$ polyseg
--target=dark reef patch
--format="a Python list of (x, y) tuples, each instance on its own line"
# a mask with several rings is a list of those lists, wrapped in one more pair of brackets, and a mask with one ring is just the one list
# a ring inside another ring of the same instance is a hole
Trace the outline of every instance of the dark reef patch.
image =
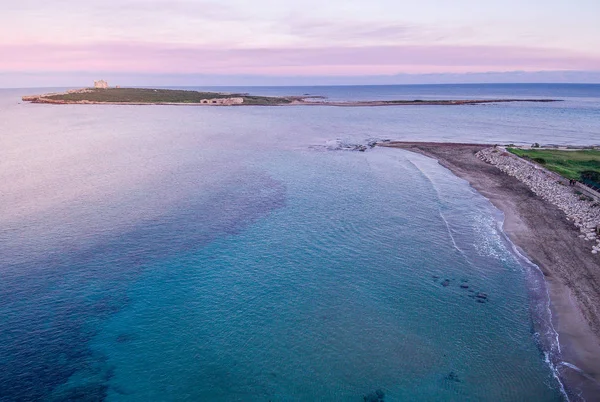
[(385, 393), (380, 389), (377, 390), (364, 396), (363, 399), (364, 402), (383, 402), (385, 399)]
[[(222, 190), (213, 193), (207, 198), (194, 194), (175, 204), (159, 218), (141, 222), (126, 233), (114, 232), (102, 243), (85, 243), (62, 252), (50, 252), (43, 259), (27, 261), (10, 261), (3, 266), (7, 273), (0, 284), (0, 313), (3, 317), (0, 327), (0, 401), (31, 401), (48, 399), (60, 393), (58, 400), (101, 400), (105, 397), (111, 370), (106, 364), (106, 357), (89, 349), (88, 344), (95, 335), (102, 322), (128, 305), (127, 286), (143, 272), (147, 263), (168, 258), (173, 255), (201, 248), (218, 238), (238, 233), (256, 220), (285, 205), (285, 187), (279, 182), (266, 175), (245, 171), (247, 180), (241, 180), (235, 175), (224, 178)], [(68, 387), (68, 379), (79, 371), (86, 377), (104, 377), (106, 383)], [(121, 334), (115, 340), (118, 344), (132, 341), (132, 335)]]

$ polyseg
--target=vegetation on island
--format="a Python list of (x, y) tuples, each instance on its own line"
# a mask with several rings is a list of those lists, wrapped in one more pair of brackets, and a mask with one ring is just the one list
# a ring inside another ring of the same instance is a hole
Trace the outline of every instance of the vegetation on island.
[(201, 103), (203, 100), (212, 99), (244, 98), (244, 104), (251, 105), (269, 105), (288, 104), (292, 102), (292, 98), (280, 97), (252, 96), (245, 94), (237, 94), (210, 92), (204, 92), (189, 90), (157, 89), (129, 88), (110, 88), (106, 89), (89, 89), (58, 94), (43, 95), (45, 99), (70, 102), (80, 102), (84, 101), (91, 102), (116, 103), (191, 103)]
[(594, 187), (600, 187), (600, 150), (593, 149), (583, 150), (563, 150), (536, 148), (537, 149), (530, 149), (508, 148), (508, 151), (518, 156), (528, 159), (537, 163), (552, 171), (556, 172), (566, 178), (581, 181)]
[(231, 106), (242, 105), (257, 105), (268, 106), (291, 105), (334, 106), (376, 106), (447, 105), (471, 105), (513, 102), (554, 102), (559, 101), (554, 99), (498, 99), (418, 100), (376, 100), (354, 101), (330, 101), (321, 96), (308, 95), (304, 96), (259, 96), (247, 94), (210, 92), (176, 89), (128, 88), (103, 88), (71, 90), (64, 93), (56, 93), (22, 96), (23, 101), (35, 103), (60, 104), (148, 104), (215, 105)]

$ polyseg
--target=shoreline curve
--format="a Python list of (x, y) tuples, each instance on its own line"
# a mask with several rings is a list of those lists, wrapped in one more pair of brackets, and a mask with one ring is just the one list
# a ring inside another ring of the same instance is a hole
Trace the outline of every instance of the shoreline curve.
[(476, 157), (476, 152), (494, 145), (483, 144), (433, 143), (419, 142), (390, 142), (377, 144), (383, 147), (398, 148), (418, 153), (436, 160), (455, 175), (467, 181), (477, 191), (504, 214), (502, 226), (504, 234), (520, 256), (540, 270), (549, 297), (551, 325), (558, 336), (558, 350), (549, 362), (571, 401), (600, 401), (600, 328), (594, 327), (595, 312), (594, 303), (600, 300), (600, 258), (590, 253), (586, 243), (578, 237), (579, 231), (556, 206), (536, 195), (522, 182)]

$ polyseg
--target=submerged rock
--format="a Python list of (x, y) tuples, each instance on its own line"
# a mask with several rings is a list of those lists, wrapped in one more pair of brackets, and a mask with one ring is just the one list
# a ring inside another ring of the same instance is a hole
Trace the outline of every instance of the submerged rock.
[(461, 382), (461, 381), (458, 376), (454, 371), (452, 371), (444, 378), (447, 380), (455, 382)]
[(118, 343), (126, 343), (131, 341), (135, 339), (135, 335), (124, 333), (117, 336), (116, 341)]
[(385, 397), (385, 395), (383, 391), (379, 389), (369, 394), (364, 396), (363, 399), (366, 402), (383, 402)]
[(441, 284), (443, 285), (441, 286), (448, 287), (450, 283), (450, 280), (449, 279), (445, 279)]

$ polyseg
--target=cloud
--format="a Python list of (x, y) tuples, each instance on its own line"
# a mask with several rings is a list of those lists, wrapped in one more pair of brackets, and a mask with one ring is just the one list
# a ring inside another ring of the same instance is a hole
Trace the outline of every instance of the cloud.
[(277, 32), (286, 33), (298, 45), (310, 46), (335, 45), (369, 46), (380, 45), (420, 44), (418, 45), (433, 44), (449, 40), (454, 42), (468, 40), (474, 37), (475, 28), (471, 26), (438, 24), (434, 25), (393, 20), (360, 20), (356, 19), (346, 20), (341, 19), (329, 20), (314, 18), (308, 18), (304, 16), (291, 15), (281, 20), (276, 26)]
[(296, 19), (292, 19), (287, 21), (288, 30), (290, 34), (299, 38), (320, 39), (327, 41), (360, 41), (376, 39), (380, 41), (413, 39), (424, 35), (424, 30), (416, 25), (397, 23), (365, 22), (351, 21), (325, 21)]
[(405, 72), (449, 72), (527, 70), (600, 70), (600, 57), (562, 50), (511, 46), (408, 45), (372, 46), (336, 46), (301, 48), (232, 48), (183, 46), (129, 42), (116, 42), (85, 45), (47, 45), (37, 44), (16, 46), (0, 45), (0, 54), (6, 55), (0, 61), (0, 71), (102, 71), (189, 74), (193, 73), (254, 74), (298, 74), (312, 75), (319, 74), (334, 75), (339, 74), (385, 74)]
[(1, 10), (0, 17), (0, 43), (11, 44), (25, 44), (29, 42), (42, 42), (68, 44), (119, 41), (142, 41), (160, 43), (179, 43), (183, 42), (224, 44), (239, 42), (241, 36), (254, 24), (244, 12), (222, 2), (203, 0), (123, 0), (119, 2), (100, 0), (59, 0), (50, 2), (35, 0), (23, 0), (19, 2), (12, 2)]
[(13, 11), (26, 12), (30, 15), (35, 14), (37, 10), (47, 13), (73, 14), (78, 16), (111, 17), (118, 17), (122, 15), (129, 17), (140, 15), (155, 14), (167, 18), (171, 15), (181, 14), (202, 16), (206, 18), (231, 18), (237, 15), (234, 8), (222, 2), (211, 0), (122, 0), (118, 2), (103, 0), (87, 0), (83, 2), (79, 0), (55, 0), (51, 2), (44, 0), (22, 0), (17, 2), (11, 2), (3, 6), (3, 12)]

